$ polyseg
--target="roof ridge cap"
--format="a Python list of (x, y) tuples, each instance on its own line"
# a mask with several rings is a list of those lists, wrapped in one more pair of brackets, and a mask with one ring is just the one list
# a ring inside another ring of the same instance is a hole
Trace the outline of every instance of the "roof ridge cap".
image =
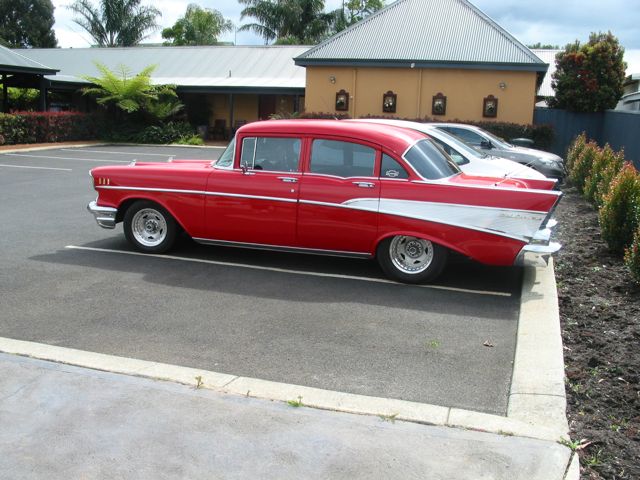
[(523, 44), (509, 32), (495, 21), (469, 0), (456, 0), (461, 3), (462, 3), (472, 9), (477, 14), (494, 27), (498, 33), (515, 44), (515, 46), (533, 60), (536, 60), (540, 63), (545, 63), (527, 47)]
[(396, 0), (376, 12), (373, 13), (363, 19), (335, 34), (318, 44), (314, 46), (296, 58), (302, 59), (317, 50), (337, 40), (349, 32), (355, 30), (372, 19), (397, 6), (410, 0)]

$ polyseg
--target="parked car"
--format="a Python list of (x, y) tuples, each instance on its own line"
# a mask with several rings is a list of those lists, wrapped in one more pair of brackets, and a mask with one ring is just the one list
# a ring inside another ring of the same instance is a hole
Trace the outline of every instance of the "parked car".
[(427, 123), (390, 119), (368, 119), (347, 120), (371, 123), (379, 123), (413, 129), (425, 133), (448, 154), (463, 172), (475, 176), (510, 177), (524, 179), (536, 179), (540, 180), (548, 178), (541, 173), (525, 165), (506, 159), (487, 154), (473, 148), (457, 137)]
[(431, 123), (435, 127), (457, 136), (467, 143), (480, 151), (487, 151), (494, 155), (515, 161), (533, 168), (547, 177), (557, 179), (560, 183), (565, 179), (566, 172), (562, 158), (552, 153), (514, 145), (478, 127), (472, 125), (452, 123)]
[(140, 251), (158, 253), (169, 251), (181, 229), (198, 243), (377, 259), (383, 271), (392, 279), (417, 284), (435, 279), (445, 266), (449, 250), (458, 252), (485, 264), (506, 265), (539, 262), (561, 248), (550, 240), (550, 217), (561, 195), (549, 180), (529, 180), (530, 185), (519, 179), (471, 177), (463, 173), (425, 134), (405, 128), (334, 120), (274, 120), (248, 124), (240, 128), (218, 161), (185, 160), (96, 167), (90, 172), (99, 197), (87, 207), (102, 228), (113, 228), (122, 221), (126, 238)]

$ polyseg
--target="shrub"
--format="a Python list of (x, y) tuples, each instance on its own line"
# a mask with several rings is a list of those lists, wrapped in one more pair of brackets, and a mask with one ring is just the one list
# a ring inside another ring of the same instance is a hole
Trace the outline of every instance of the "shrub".
[(169, 122), (162, 125), (155, 125), (147, 127), (137, 134), (133, 140), (137, 143), (160, 144), (167, 144), (176, 142), (181, 139), (192, 137), (195, 133), (194, 129), (188, 122)]
[(637, 230), (640, 217), (640, 177), (632, 164), (627, 161), (612, 182), (610, 190), (603, 199), (603, 205), (599, 212), (599, 220), (602, 236), (608, 245), (611, 251), (621, 253), (632, 243), (634, 234)]
[(587, 139), (586, 134), (587, 133), (583, 132), (575, 138), (568, 149), (566, 157), (565, 164), (567, 171), (572, 170), (574, 164), (581, 154), (587, 143)]
[(594, 142), (590, 141), (585, 146), (579, 156), (575, 161), (572, 168), (569, 172), (569, 179), (580, 192), (583, 193), (586, 179), (590, 176), (593, 163), (596, 157), (599, 153), (599, 146)]
[(630, 246), (626, 249), (624, 259), (626, 265), (629, 269), (632, 275), (636, 281), (640, 283), (640, 228), (638, 228), (634, 234), (632, 242)]
[(598, 208), (602, 205), (602, 197), (608, 192), (611, 181), (620, 170), (624, 162), (624, 152), (613, 152), (608, 142), (603, 149), (598, 149), (592, 164), (590, 175), (586, 178), (584, 186), (584, 195), (587, 200)]
[(0, 114), (0, 134), (4, 139), (6, 144), (33, 143), (41, 143), (92, 139), (96, 138), (97, 125), (95, 116), (76, 112), (18, 112), (11, 114)]
[(174, 143), (185, 145), (195, 145), (197, 146), (204, 145), (204, 142), (200, 135), (195, 134), (190, 136), (181, 138), (175, 142)]

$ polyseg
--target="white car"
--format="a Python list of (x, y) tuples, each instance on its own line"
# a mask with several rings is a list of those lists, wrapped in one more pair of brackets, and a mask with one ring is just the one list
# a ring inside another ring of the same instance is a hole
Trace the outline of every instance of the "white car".
[(417, 130), (430, 136), (454, 161), (464, 173), (475, 176), (506, 177), (528, 179), (547, 179), (544, 175), (534, 169), (510, 160), (485, 154), (476, 150), (457, 137), (435, 127), (430, 124), (410, 121), (390, 119), (355, 119), (350, 121), (387, 124)]

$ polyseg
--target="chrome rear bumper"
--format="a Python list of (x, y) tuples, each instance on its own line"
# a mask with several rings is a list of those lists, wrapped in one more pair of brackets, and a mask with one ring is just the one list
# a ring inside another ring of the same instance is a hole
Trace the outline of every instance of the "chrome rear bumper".
[(87, 206), (87, 210), (93, 214), (99, 226), (103, 228), (110, 229), (114, 229), (116, 225), (116, 220), (117, 208), (98, 206), (96, 202), (92, 200)]
[(556, 242), (550, 242), (552, 230), (557, 224), (557, 220), (551, 219), (546, 224), (546, 228), (539, 229), (533, 237), (529, 244), (524, 246), (519, 253), (514, 261), (514, 265), (525, 266), (544, 267), (548, 265), (549, 257), (561, 249), (561, 244)]

